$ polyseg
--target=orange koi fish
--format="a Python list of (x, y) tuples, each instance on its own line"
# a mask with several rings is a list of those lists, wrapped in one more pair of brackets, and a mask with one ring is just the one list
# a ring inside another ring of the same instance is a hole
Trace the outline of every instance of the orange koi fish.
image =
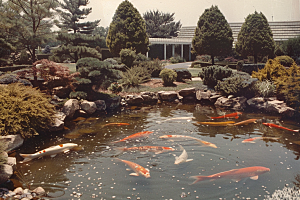
[(203, 125), (218, 126), (225, 126), (230, 125), (236, 123), (233, 121), (228, 121), (226, 122), (197, 122), (195, 123)]
[(128, 175), (135, 176), (139, 176), (140, 174), (147, 178), (150, 178), (150, 173), (149, 169), (142, 167), (142, 166), (130, 161), (120, 159), (116, 158), (117, 159), (123, 162), (129, 166), (135, 173), (132, 173)]
[(25, 159), (19, 163), (22, 163), (27, 162), (33, 159), (45, 156), (49, 156), (54, 157), (56, 156), (56, 154), (64, 152), (64, 153), (68, 152), (72, 149), (78, 146), (77, 144), (73, 143), (64, 143), (66, 144), (62, 144), (50, 147), (43, 150), (37, 152), (33, 154), (21, 154), (19, 155)]
[(245, 120), (231, 125), (236, 126), (248, 125), (250, 123), (256, 123), (256, 120), (258, 119), (247, 119), (249, 120)]
[(258, 139), (265, 140), (277, 140), (280, 138), (274, 137), (253, 137), (255, 138), (251, 138), (243, 140), (242, 143), (256, 143), (254, 141)]
[(196, 141), (201, 143), (205, 145), (205, 146), (214, 147), (212, 148), (216, 148), (218, 147), (214, 144), (203, 140), (198, 139), (194, 137), (182, 135), (162, 135), (164, 136), (160, 136), (159, 138), (168, 139), (189, 139), (196, 140)]
[(209, 180), (213, 181), (214, 180), (223, 178), (232, 179), (233, 181), (237, 181), (237, 182), (244, 178), (250, 177), (250, 179), (255, 180), (259, 179), (258, 178), (258, 175), (260, 175), (269, 171), (270, 171), (270, 169), (265, 167), (257, 166), (252, 166), (254, 167), (249, 167), (238, 169), (233, 169), (231, 170), (218, 173), (208, 176), (192, 176), (189, 178), (197, 179), (191, 184), (194, 184), (200, 181)]
[(145, 132), (140, 132), (133, 134), (118, 141), (111, 142), (114, 143), (122, 142), (124, 141), (131, 140), (143, 137), (145, 137), (150, 134), (154, 132), (151, 131), (143, 131)]
[(171, 147), (157, 146), (140, 146), (138, 147), (128, 147), (130, 148), (124, 147), (117, 147), (116, 149), (120, 151), (133, 151), (150, 152), (155, 152), (155, 154), (158, 154), (169, 151), (174, 151), (175, 149)]
[(234, 118), (238, 119), (240, 114), (241, 116), (242, 114), (242, 112), (236, 112), (234, 113), (228, 114), (216, 117), (210, 117), (211, 119), (215, 119), (230, 118)]
[(295, 132), (299, 132), (299, 130), (294, 130), (283, 127), (275, 124), (269, 123), (261, 123), (263, 124), (270, 127), (270, 128), (274, 127), (275, 128), (282, 129)]
[(128, 123), (109, 123), (104, 125), (103, 126), (103, 127), (110, 126), (118, 126), (131, 125)]

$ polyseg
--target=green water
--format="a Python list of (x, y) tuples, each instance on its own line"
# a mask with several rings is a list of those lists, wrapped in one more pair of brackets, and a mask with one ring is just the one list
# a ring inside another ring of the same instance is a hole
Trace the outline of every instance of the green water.
[[(72, 151), (66, 154), (60, 154), (53, 158), (47, 157), (36, 159), (24, 164), (18, 164), (17, 171), (23, 174), (22, 182), (32, 188), (41, 186), (47, 191), (49, 196), (55, 199), (174, 199), (217, 199), (221, 198), (232, 199), (252, 198), (250, 199), (263, 199), (265, 195), (271, 194), (277, 189), (281, 189), (286, 185), (293, 186), (299, 184), (300, 176), (299, 163), (300, 147), (297, 143), (300, 139), (299, 135), (288, 131), (266, 127), (261, 122), (279, 123), (283, 126), (293, 129), (299, 129), (300, 125), (291, 121), (280, 121), (278, 117), (274, 116), (256, 113), (245, 113), (238, 119), (232, 119), (237, 122), (253, 118), (259, 119), (257, 123), (236, 127), (214, 127), (194, 124), (195, 122), (206, 121), (212, 121), (206, 116), (217, 116), (223, 114), (222, 111), (207, 106), (195, 105), (162, 104), (140, 109), (135, 108), (111, 115), (75, 122), (68, 124), (69, 130), (53, 134), (43, 139), (37, 138), (29, 140), (19, 149), (17, 153), (34, 153), (39, 150), (55, 145), (70, 142), (83, 146), (83, 150)], [(206, 176), (233, 169), (237, 169), (252, 166), (261, 166), (270, 168), (270, 171), (259, 176), (258, 181), (245, 178), (238, 182), (227, 179), (222, 179), (211, 181), (205, 181), (190, 185), (193, 181), (189, 176), (200, 175)], [(150, 152), (143, 154), (139, 152), (123, 152), (115, 151), (116, 147), (121, 147), (144, 146), (142, 145), (172, 147), (176, 150), (157, 154)], [(134, 171), (126, 171), (129, 167), (115, 158), (132, 161), (150, 170), (151, 177), (147, 179), (142, 176), (129, 176)], [(193, 140), (171, 141), (158, 138), (165, 134), (174, 135), (185, 135), (195, 137), (215, 144), (218, 148), (213, 148), (201, 145)], [(127, 142), (111, 143), (138, 132), (153, 131), (147, 139)], [(181, 144), (193, 161), (174, 165), (175, 157), (183, 152), (177, 144)], [(278, 137), (278, 140), (258, 140), (254, 143), (241, 143), (244, 139), (261, 136)], [(194, 117), (193, 121), (181, 120), (163, 121), (169, 119), (178, 117)], [(102, 126), (114, 122), (121, 122), (131, 124), (127, 126)], [(229, 114), (233, 111), (223, 111)], [(214, 121), (227, 121), (222, 119)]]

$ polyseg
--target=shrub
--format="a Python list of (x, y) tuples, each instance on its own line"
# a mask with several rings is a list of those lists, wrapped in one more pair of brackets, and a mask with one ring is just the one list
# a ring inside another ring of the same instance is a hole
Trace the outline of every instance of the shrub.
[(41, 52), (45, 54), (50, 54), (51, 53), (51, 49), (49, 45), (46, 45), (43, 51)]
[(30, 54), (29, 56), (26, 50), (22, 50), (20, 54), (20, 55), (19, 63), (22, 64), (29, 64), (30, 62), (30, 58), (29, 60), (30, 56)]
[(159, 59), (155, 59), (152, 61), (147, 61), (139, 63), (138, 67), (139, 66), (145, 68), (146, 68), (151, 75), (151, 77), (159, 77), (159, 73), (160, 73), (163, 68), (164, 70), (164, 68), (160, 60)]
[(111, 58), (108, 58), (103, 61), (108, 62), (113, 65), (118, 65), (118, 63), (115, 59)]
[(45, 95), (38, 90), (31, 87), (24, 86), (20, 84), (9, 84), (11, 85), (4, 86), (0, 85), (0, 110), (1, 114), (0, 127), (0, 131), (1, 135), (17, 134), (21, 134), (25, 138), (38, 134), (38, 132), (47, 130), (50, 123), (53, 122), (53, 116), (55, 112), (54, 107), (48, 100)]
[(8, 157), (4, 156), (3, 152), (4, 153), (6, 145), (4, 141), (2, 139), (0, 142), (0, 170), (3, 166), (3, 165), (7, 163), (7, 158)]
[(176, 81), (177, 75), (178, 74), (174, 71), (170, 69), (165, 68), (165, 69), (162, 70), (159, 75), (162, 79), (163, 80), (163, 84), (166, 86), (170, 86), (173, 85), (173, 82)]
[(182, 79), (191, 79), (192, 77), (191, 72), (190, 74), (189, 70), (185, 69), (173, 69), (177, 74), (177, 76), (176, 81), (181, 82), (184, 80)]
[(200, 71), (198, 76), (202, 78), (204, 84), (208, 86), (213, 88), (214, 87), (217, 85), (218, 80), (222, 80), (223, 78), (227, 78), (231, 76), (232, 74), (232, 69), (226, 67), (214, 65), (215, 66), (211, 66), (203, 68), (202, 67), (202, 71)]
[(150, 59), (146, 56), (144, 54), (138, 53), (136, 56), (136, 61), (149, 61)]
[(246, 96), (244, 97), (250, 98), (254, 96), (255, 96), (255, 91), (254, 93), (253, 87), (255, 83), (258, 80), (255, 78), (250, 78), (252, 77), (248, 74), (244, 72), (235, 72), (237, 73), (233, 73), (231, 77), (220, 79), (215, 87), (215, 91), (219, 91), (225, 95)]
[(7, 73), (0, 76), (0, 84), (5, 84), (18, 83), (16, 82), (21, 83), (26, 86), (32, 86), (31, 82), (25, 79), (21, 79), (17, 74)]
[(236, 69), (239, 71), (241, 71), (243, 67), (244, 63), (244, 62), (245, 61), (241, 60), (237, 62)]
[(186, 62), (184, 58), (183, 58), (178, 55), (170, 58), (170, 62), (174, 64), (177, 63)]
[(72, 91), (69, 95), (70, 99), (79, 99), (79, 100), (83, 99), (87, 99), (87, 93), (82, 91), (75, 91), (77, 92)]
[(274, 83), (268, 80), (263, 80), (265, 81), (257, 81), (254, 87), (257, 92), (258, 96), (265, 97), (263, 98), (270, 97), (271, 97), (275, 95), (276, 93), (276, 87)]
[(211, 60), (211, 56), (209, 55), (198, 55), (196, 56), (196, 60), (197, 60), (205, 62), (209, 62)]
[(118, 93), (122, 91), (123, 89), (123, 87), (119, 84), (117, 82), (113, 82), (115, 83), (112, 83), (108, 89), (110, 91), (113, 93), (117, 94)]
[(278, 56), (274, 59), (279, 60), (280, 64), (286, 67), (290, 67), (294, 62), (294, 61), (291, 57), (287, 56), (283, 55), (285, 56)]
[(122, 49), (120, 52), (120, 54), (121, 62), (125, 64), (128, 67), (132, 67), (132, 65), (135, 59), (136, 59), (136, 55), (135, 51), (134, 51), (130, 49)]
[(139, 66), (134, 66), (131, 68), (127, 68), (126, 72), (121, 73), (121, 77), (122, 77), (120, 81), (123, 86), (127, 87), (131, 87), (138, 86), (138, 85), (147, 81), (151, 79), (151, 76), (149, 72), (146, 68)]

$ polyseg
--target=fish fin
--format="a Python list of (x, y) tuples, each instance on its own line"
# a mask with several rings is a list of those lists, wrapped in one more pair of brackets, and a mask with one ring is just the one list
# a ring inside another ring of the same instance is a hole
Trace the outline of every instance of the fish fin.
[(193, 159), (187, 159), (186, 162), (194, 161), (193, 160)]
[(155, 152), (155, 154), (160, 154), (164, 152), (162, 151), (157, 151), (159, 152)]
[(54, 155), (50, 155), (51, 158), (55, 157), (57, 154), (52, 154)]
[(63, 152), (66, 153), (70, 152), (70, 149), (68, 149)]
[(151, 171), (147, 168), (144, 168), (149, 172)]
[(230, 179), (235, 182), (238, 182), (242, 179)]
[(139, 176), (139, 174), (137, 173), (131, 173), (128, 175), (133, 176)]
[(115, 147), (114, 149), (117, 153), (118, 154), (122, 153), (124, 151), (125, 147)]
[(255, 180), (259, 179), (258, 178), (258, 175), (250, 177), (250, 179)]
[(29, 161), (33, 159), (31, 154), (21, 154), (19, 155), (25, 159), (19, 162), (20, 163), (24, 163)]
[(197, 179), (192, 183), (188, 185), (191, 185), (197, 183), (197, 182), (206, 180), (211, 179), (207, 176), (191, 176), (188, 178)]

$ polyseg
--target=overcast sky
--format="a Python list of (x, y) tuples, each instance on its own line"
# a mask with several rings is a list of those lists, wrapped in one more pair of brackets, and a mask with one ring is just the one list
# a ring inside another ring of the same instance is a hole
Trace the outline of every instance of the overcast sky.
[[(299, 0), (171, 0), (173, 1), (165, 0), (129, 0), (142, 16), (146, 11), (157, 10), (164, 12), (175, 13), (175, 21), (180, 20), (183, 26), (196, 26), (198, 19), (205, 9), (210, 7), (213, 5), (217, 5), (229, 23), (230, 22), (243, 22), (247, 15), (254, 13), (255, 10), (264, 14), (269, 21), (272, 21), (272, 15), (273, 17), (273, 21), (291, 21), (300, 20), (300, 11)], [(112, 18), (118, 6), (123, 0), (91, 0), (87, 7), (92, 7), (92, 13), (88, 15), (86, 20), (93, 21), (97, 19), (101, 19), (100, 26), (108, 27), (112, 20)]]

